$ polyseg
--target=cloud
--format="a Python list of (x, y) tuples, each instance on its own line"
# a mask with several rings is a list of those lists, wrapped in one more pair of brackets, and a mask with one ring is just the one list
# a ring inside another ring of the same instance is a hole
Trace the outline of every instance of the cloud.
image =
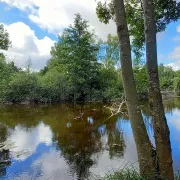
[(178, 26), (177, 27), (177, 32), (180, 32), (180, 25)]
[(178, 46), (173, 50), (174, 51), (170, 53), (169, 58), (174, 59), (180, 59), (180, 46)]
[(106, 39), (108, 33), (110, 33), (114, 35), (116, 34), (116, 30), (114, 22), (111, 21), (110, 24), (106, 25), (100, 22), (99, 21), (96, 14), (96, 6), (97, 2), (94, 0), (68, 0), (64, 1), (56, 0), (22, 0), (1, 0), (1, 1), (6, 3), (11, 7), (15, 7), (21, 10), (22, 11), (26, 12), (29, 19), (43, 29), (48, 30), (48, 32), (52, 33), (57, 35), (57, 34), (61, 33), (63, 29), (67, 27), (68, 25), (73, 23), (74, 18), (74, 14), (79, 13), (81, 14), (83, 18), (89, 21), (91, 27), (96, 29), (96, 32), (98, 36), (104, 39)]
[(165, 32), (158, 32), (156, 36), (157, 37), (157, 41), (159, 41), (164, 38), (165, 34)]
[(175, 71), (180, 70), (180, 46), (178, 46), (176, 47), (175, 48), (169, 55), (168, 58), (170, 59), (177, 60), (174, 62), (167, 65), (170, 66), (175, 70)]
[(171, 40), (176, 41), (180, 41), (180, 36), (176, 36)]
[(32, 64), (32, 69), (37, 70), (38, 70), (45, 66), (46, 62), (50, 56), (50, 50), (52, 46), (53, 46), (55, 41), (51, 40), (50, 38), (46, 36), (42, 39), (38, 39), (38, 37), (36, 36), (34, 31), (27, 25), (22, 22), (18, 22), (8, 25), (4, 25), (7, 30), (10, 36), (10, 40), (12, 41), (12, 46), (13, 47), (9, 48), (8, 52), (4, 51), (4, 54), (7, 55), (7, 59), (12, 60), (14, 60), (15, 64), (19, 67), (25, 67), (28, 59), (31, 58)]
[(169, 123), (171, 123), (179, 132), (180, 130), (180, 120), (179, 122), (180, 113), (178, 109), (175, 109), (173, 112), (173, 118), (169, 119)]

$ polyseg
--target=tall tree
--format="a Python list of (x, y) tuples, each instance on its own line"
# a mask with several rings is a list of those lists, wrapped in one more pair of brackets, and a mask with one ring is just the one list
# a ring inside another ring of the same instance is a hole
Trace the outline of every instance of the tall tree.
[(98, 74), (99, 64), (97, 61), (97, 55), (99, 47), (97, 45), (94, 33), (89, 30), (89, 26), (87, 22), (81, 18), (80, 14), (77, 14), (74, 21), (73, 25), (71, 25), (66, 29), (64, 31), (60, 37), (58, 42), (56, 43), (51, 52), (52, 57), (49, 63), (50, 70), (52, 67), (58, 69), (58, 71), (63, 72), (68, 76), (72, 84), (74, 100), (79, 100), (84, 101), (92, 97), (88, 97), (91, 93), (89, 92), (96, 90), (98, 87), (99, 76)]
[(122, 75), (124, 88), (126, 99), (126, 103), (130, 120), (131, 122), (134, 138), (136, 143), (136, 147), (138, 152), (138, 156), (140, 169), (141, 176), (142, 175), (154, 172), (155, 164), (153, 153), (154, 151), (146, 130), (142, 116), (138, 100), (136, 88), (134, 78), (132, 67), (131, 49), (128, 29), (126, 19), (125, 9), (124, 4), (124, 0), (114, 0), (113, 2), (115, 14), (116, 24), (117, 28), (117, 32), (119, 40), (120, 52), (120, 58), (122, 71)]
[(174, 178), (172, 163), (171, 146), (170, 139), (170, 135), (169, 137), (170, 132), (168, 127), (167, 122), (165, 115), (164, 108), (162, 102), (162, 98), (160, 90), (159, 80), (158, 69), (157, 57), (156, 34), (157, 31), (155, 19), (155, 5), (153, 1), (154, 0), (143, 0), (144, 17), (144, 21), (146, 45), (146, 56), (148, 73), (149, 93), (149, 99), (151, 111), (154, 127), (154, 131), (156, 147), (156, 150), (159, 163), (160, 174), (162, 179), (166, 179), (173, 180)]

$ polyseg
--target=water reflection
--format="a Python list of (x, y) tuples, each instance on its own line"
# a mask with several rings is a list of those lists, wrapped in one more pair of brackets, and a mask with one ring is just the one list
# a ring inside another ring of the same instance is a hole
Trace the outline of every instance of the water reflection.
[[(81, 105), (75, 106), (62, 105), (56, 106), (13, 107), (11, 106), (0, 109), (0, 143), (10, 143), (9, 151), (0, 151), (0, 175), (2, 179), (49, 179), (77, 179), (81, 180), (86, 179), (91, 179), (94, 174), (102, 176), (109, 171), (123, 167), (128, 164), (137, 165), (137, 154), (130, 124), (127, 116), (118, 116), (107, 119), (110, 115), (108, 111), (104, 109), (101, 105)], [(175, 99), (164, 102), (171, 133), (171, 140), (173, 152), (174, 164), (175, 169), (180, 169), (180, 122), (180, 100)], [(147, 103), (142, 106), (144, 120), (149, 134), (153, 140), (153, 131), (149, 109)]]

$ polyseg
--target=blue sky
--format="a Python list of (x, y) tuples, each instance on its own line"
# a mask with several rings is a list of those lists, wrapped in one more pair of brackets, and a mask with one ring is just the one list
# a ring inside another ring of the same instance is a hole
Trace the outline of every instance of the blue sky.
[[(63, 29), (73, 22), (74, 14), (79, 12), (82, 16), (84, 18), (88, 20), (92, 28), (95, 28), (98, 36), (103, 39), (106, 39), (107, 34), (110, 33), (116, 36), (116, 31), (115, 24), (111, 21), (109, 25), (105, 25), (99, 22), (96, 16), (95, 9), (97, 3), (93, 0), (92, 1), (86, 0), (67, 0), (65, 1), (55, 0), (1, 0), (0, 5), (0, 23), (4, 24), (10, 35), (12, 42), (12, 46), (6, 54), (9, 61), (14, 60), (16, 64), (21, 67), (25, 67), (28, 59), (31, 58), (32, 63), (32, 67), (34, 70), (38, 70), (45, 66), (47, 61), (50, 56), (50, 50), (54, 43), (57, 39), (57, 35), (62, 33)], [(157, 35), (158, 41), (158, 56), (159, 62), (167, 65), (171, 65), (175, 70), (180, 69), (180, 21), (176, 22), (177, 23), (172, 23), (167, 27), (166, 31), (161, 33)]]

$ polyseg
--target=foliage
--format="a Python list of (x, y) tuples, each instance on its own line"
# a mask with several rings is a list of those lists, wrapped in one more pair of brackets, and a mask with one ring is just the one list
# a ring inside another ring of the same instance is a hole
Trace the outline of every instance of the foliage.
[(162, 90), (173, 90), (173, 86), (175, 85), (173, 85), (175, 76), (175, 71), (173, 71), (172, 67), (167, 66), (166, 68), (163, 64), (160, 64), (158, 69), (159, 71), (160, 86)]
[(113, 65), (114, 66), (120, 67), (119, 66), (119, 61), (120, 57), (119, 50), (119, 41), (117, 36), (114, 36), (110, 34), (108, 34), (107, 39), (107, 41), (103, 42), (101, 42), (99, 53), (99, 60), (100, 58), (102, 62), (107, 69), (108, 67)]
[(38, 101), (43, 102), (57, 102), (68, 101), (69, 95), (71, 88), (70, 89), (70, 84), (68, 81), (67, 77), (63, 74), (62, 74), (57, 71), (49, 71), (43, 76), (39, 76), (38, 79)]
[(7, 89), (5, 94), (6, 98), (7, 101), (18, 102), (25, 100), (30, 100), (35, 99), (37, 94), (36, 95), (37, 89), (37, 76), (34, 74), (30, 74), (26, 72), (18, 72), (20, 73), (16, 73), (11, 76), (10, 80), (7, 86)]
[(0, 59), (0, 100), (2, 100), (4, 98), (7, 87), (8, 82), (9, 84), (10, 78), (15, 72), (19, 71), (19, 69), (15, 66), (13, 62), (12, 62), (8, 64), (6, 62), (3, 56), (1, 56)]
[(180, 77), (175, 77), (174, 80), (174, 91), (176, 92), (180, 92)]
[(59, 38), (59, 40), (52, 49), (51, 54), (52, 57), (49, 62), (48, 67), (50, 69), (55, 69), (59, 72), (64, 73), (68, 78), (72, 86), (72, 95), (75, 100), (79, 100), (84, 101), (90, 98), (89, 92), (95, 91), (99, 89), (99, 64), (97, 61), (98, 45), (95, 41), (95, 37), (94, 33), (89, 30), (89, 26), (85, 20), (83, 20), (79, 14), (77, 14), (74, 21), (74, 24), (69, 26), (69, 28), (65, 29), (63, 33)]
[(116, 70), (114, 66), (110, 66), (106, 67), (102, 66), (100, 70), (100, 71), (101, 89), (103, 93), (103, 97), (108, 101), (113, 100), (111, 99), (116, 99), (121, 98), (121, 97), (123, 93), (123, 88), (121, 75), (120, 71)]
[[(26, 101), (31, 102), (50, 103), (54, 103), (72, 101), (110, 101), (120, 99), (123, 95), (123, 89), (121, 73), (121, 69), (118, 63), (119, 57), (119, 45), (117, 36), (107, 35), (107, 41), (101, 41), (95, 36), (93, 31), (89, 30), (89, 26), (87, 21), (83, 20), (78, 13), (75, 17), (74, 23), (64, 30), (58, 41), (51, 50), (51, 57), (45, 67), (37, 73), (32, 72), (30, 59), (27, 64), (27, 70), (23, 71), (15, 66), (13, 62), (7, 64), (5, 58), (1, 53), (0, 58), (0, 101), (21, 102)], [(159, 73), (161, 88), (162, 90), (179, 91), (180, 71), (175, 72), (171, 67), (167, 67), (161, 64), (159, 67)], [(142, 99), (147, 98), (147, 82), (146, 67), (137, 63), (133, 68), (136, 85), (139, 96)], [(5, 30), (6, 38), (9, 38), (8, 33)], [(6, 50), (10, 44), (6, 43)]]
[(8, 50), (9, 46), (10, 48), (11, 42), (10, 41), (8, 32), (5, 30), (3, 25), (1, 23), (0, 28), (0, 49), (4, 50)]
[(138, 94), (141, 100), (142, 99), (147, 99), (148, 93), (148, 84), (147, 77), (146, 66), (135, 66), (133, 69), (134, 73), (134, 76), (136, 84), (136, 88), (138, 92)]
[[(143, 7), (139, 0), (125, 0), (125, 2), (126, 16), (129, 29), (130, 36), (132, 36), (133, 37), (132, 42), (132, 49), (135, 55), (135, 59), (136, 63), (141, 61), (143, 59), (141, 59), (143, 55), (145, 38), (144, 33), (143, 9)], [(157, 32), (161, 32), (165, 30), (166, 26), (170, 23), (178, 20), (180, 16), (180, 3), (173, 0), (160, 0), (156, 1), (155, 15), (155, 19), (157, 27)], [(108, 23), (110, 19), (114, 19), (114, 8), (111, 0), (107, 4), (107, 1), (105, 0), (104, 3), (100, 1), (97, 5), (96, 9), (96, 13), (100, 21), (105, 23), (106, 24)]]

